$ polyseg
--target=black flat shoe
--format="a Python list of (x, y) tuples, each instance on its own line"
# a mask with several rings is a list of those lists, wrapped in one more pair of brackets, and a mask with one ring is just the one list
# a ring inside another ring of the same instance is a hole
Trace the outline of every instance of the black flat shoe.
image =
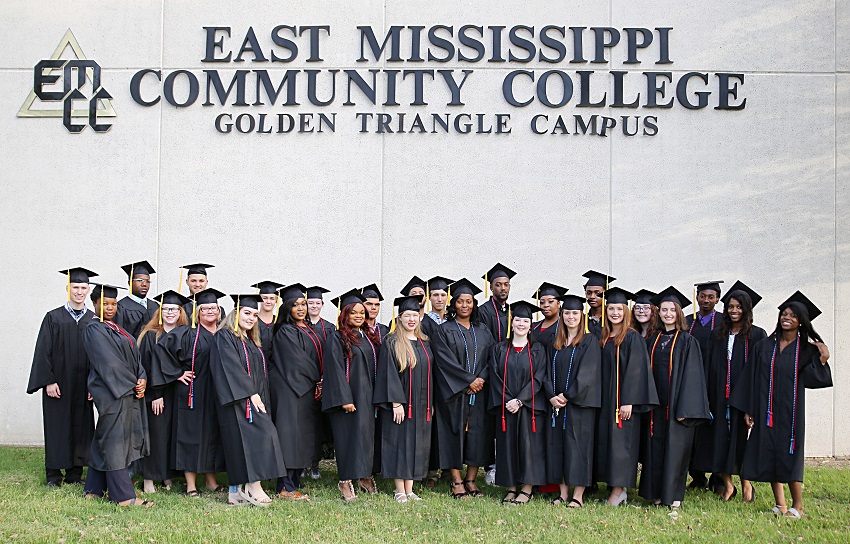
[(756, 495), (756, 491), (755, 487), (751, 485), (752, 489), (752, 494), (750, 500), (744, 499), (743, 503), (754, 503), (755, 501)]
[(733, 487), (733, 491), (728, 498), (723, 499), (725, 503), (726, 502), (729, 502), (736, 497), (737, 493), (737, 488), (735, 487)]

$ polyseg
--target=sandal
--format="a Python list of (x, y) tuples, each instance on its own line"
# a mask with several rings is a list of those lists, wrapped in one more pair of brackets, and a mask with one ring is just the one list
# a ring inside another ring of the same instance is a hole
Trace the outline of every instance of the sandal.
[(796, 519), (801, 519), (803, 515), (798, 511), (794, 508), (792, 507), (787, 509), (787, 511), (784, 515), (784, 517), (786, 517)]
[(433, 477), (428, 477), (424, 482), (423, 486), (429, 489), (432, 490), (436, 487), (437, 480)]
[(551, 502), (552, 505), (559, 506), (564, 504), (568, 502), (568, 499), (564, 497), (560, 496), (557, 497), (557, 498), (552, 501)]
[(237, 492), (238, 493), (229, 493), (228, 496), (227, 506), (246, 506), (250, 504), (250, 502), (243, 498), (242, 498), (241, 494)]
[(475, 498), (481, 497), (485, 494), (478, 489), (469, 487), (472, 485), (476, 485), (474, 479), (472, 480), (464, 480), (463, 483), (465, 488), (469, 495)]
[(257, 498), (253, 496), (246, 490), (240, 488), (239, 494), (243, 499), (256, 506), (263, 507), (268, 507), (271, 502), (271, 498), (267, 497), (265, 500)]
[[(518, 491), (516, 497), (513, 501), (514, 504), (525, 504), (532, 500), (534, 496), (534, 493), (527, 493), (523, 491)], [(516, 500), (521, 496), (527, 497), (526, 498), (526, 500), (522, 501)]]
[(207, 491), (211, 493), (216, 493), (223, 492), (227, 490), (228, 489), (221, 485), (217, 485), (215, 488), (211, 489), (208, 488)]
[(567, 506), (569, 508), (581, 508), (583, 507), (583, 503), (575, 498), (571, 498), (568, 503)]
[[(737, 496), (737, 488), (733, 486), (733, 492), (728, 496), (729, 497), (723, 498), (724, 502), (730, 502), (733, 498)], [(721, 497), (723, 497), (724, 496), (720, 493)]]
[(502, 504), (509, 504), (514, 502), (512, 501), (516, 498), (517, 492), (512, 490), (507, 492), (501, 501)]
[(369, 494), (376, 495), (378, 491), (375, 480), (373, 476), (371, 476), (364, 478), (360, 478), (358, 481), (358, 486), (364, 491)]
[[(454, 499), (462, 499), (468, 497), (469, 495), (465, 490), (464, 483), (461, 481), (456, 482), (450, 482), (450, 496)], [(454, 488), (460, 486), (464, 489), (464, 491), (457, 493), (454, 492)]]
[[(785, 505), (780, 505), (776, 504), (771, 510), (775, 516), (779, 517), (784, 516), (787, 512), (787, 506)], [(783, 512), (782, 509), (786, 509), (786, 512)]]
[(200, 493), (195, 489), (190, 491), (187, 490), (186, 494), (187, 496), (192, 498), (196, 498), (200, 497)]
[(353, 501), (357, 499), (351, 479), (344, 481), (338, 481), (338, 488), (342, 495), (343, 502), (349, 502)]
[(752, 488), (752, 493), (750, 499), (746, 499), (746, 497), (743, 493), (743, 489), (742, 487), (743, 502), (746, 503), (755, 503), (756, 491), (755, 487), (751, 484), (750, 483), (751, 490)]
[(409, 501), (420, 501), (423, 499), (414, 493), (412, 492), (406, 495)]
[(154, 507), (155, 503), (145, 500), (141, 500), (137, 497), (132, 499), (130, 503), (121, 505), (127, 507), (133, 506)]
[(404, 493), (400, 492), (395, 492), (394, 495), (394, 500), (398, 503), (407, 503), (409, 499), (408, 500), (408, 496)]

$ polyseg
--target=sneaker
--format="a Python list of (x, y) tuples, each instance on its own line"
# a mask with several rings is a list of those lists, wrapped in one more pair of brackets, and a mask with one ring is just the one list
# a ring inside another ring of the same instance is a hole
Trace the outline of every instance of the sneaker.
[(320, 479), (321, 475), (319, 467), (313, 467), (310, 472), (310, 476), (313, 480), (317, 480)]
[(486, 472), (485, 477), (485, 484), (489, 486), (491, 486), (495, 485), (495, 475), (496, 471), (494, 466), (493, 468), (492, 468)]

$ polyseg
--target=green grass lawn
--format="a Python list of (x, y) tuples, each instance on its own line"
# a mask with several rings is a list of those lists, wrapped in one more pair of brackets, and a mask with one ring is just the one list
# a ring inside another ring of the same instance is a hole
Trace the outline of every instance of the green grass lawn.
[(470, 542), (678, 542), (689, 540), (712, 542), (850, 542), (850, 469), (807, 467), (804, 497), (807, 516), (799, 521), (776, 519), (768, 510), (774, 505), (768, 484), (757, 484), (756, 504), (743, 505), (739, 494), (734, 503), (725, 504), (708, 491), (687, 492), (684, 507), (674, 514), (668, 508), (647, 506), (641, 499), (631, 500), (628, 507), (610, 508), (598, 503), (603, 497), (588, 497), (583, 510), (556, 507), (540, 496), (526, 506), (500, 506), (501, 489), (479, 485), (488, 497), (458, 501), (448, 497), (448, 484), (441, 483), (435, 492), (420, 491), (424, 501), (399, 505), (391, 499), (391, 482), (379, 481), (381, 494), (374, 496), (361, 495), (359, 500), (345, 505), (339, 498), (333, 464), (323, 464), (322, 478), (317, 482), (307, 479), (311, 502), (276, 501), (268, 508), (225, 506), (226, 494), (207, 494), (195, 499), (184, 496), (181, 480), (173, 491), (144, 496), (157, 502), (154, 508), (120, 508), (102, 500), (83, 499), (81, 485), (48, 490), (44, 484), (42, 449), (0, 447), (0, 536), (5, 544), (16, 541), (69, 543), (83, 541), (180, 542)]

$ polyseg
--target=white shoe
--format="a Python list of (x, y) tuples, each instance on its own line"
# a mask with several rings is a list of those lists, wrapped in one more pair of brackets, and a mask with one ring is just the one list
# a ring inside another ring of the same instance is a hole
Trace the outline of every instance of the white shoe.
[(495, 475), (496, 471), (495, 468), (491, 468), (493, 469), (488, 470), (485, 475), (485, 485), (491, 486), (495, 485)]

